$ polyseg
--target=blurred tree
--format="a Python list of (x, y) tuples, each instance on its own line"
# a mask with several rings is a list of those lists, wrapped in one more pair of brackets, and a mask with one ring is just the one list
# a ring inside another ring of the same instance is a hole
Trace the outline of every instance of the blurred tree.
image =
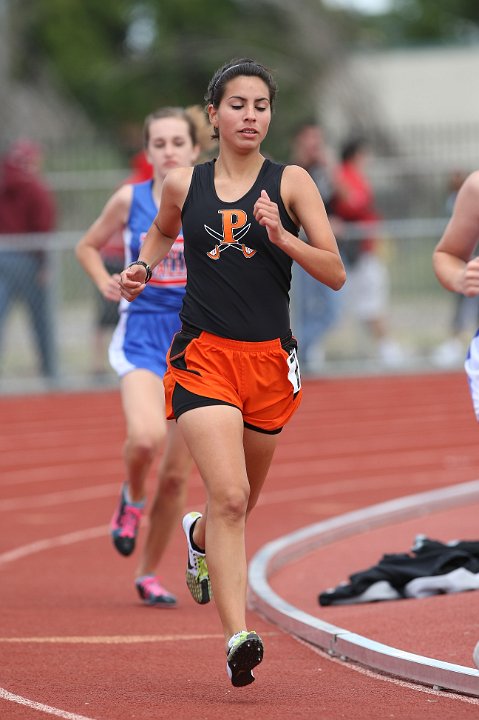
[(129, 150), (137, 149), (143, 117), (155, 106), (167, 104), (201, 104), (208, 80), (215, 68), (233, 57), (251, 56), (266, 64), (275, 72), (280, 88), (278, 100), (279, 112), (272, 125), (264, 151), (279, 159), (287, 158), (290, 135), (301, 121), (317, 119), (322, 78), (332, 64), (338, 63), (350, 50), (362, 45), (381, 47), (397, 44), (455, 41), (478, 36), (479, 2), (471, 0), (395, 0), (389, 13), (373, 16), (326, 8), (321, 0), (145, 0), (24, 0), (0, 0), (1, 6), (9, 9), (8, 55), (5, 50), (2, 65), (15, 80), (37, 86), (48, 76), (67, 98), (73, 98), (99, 129)]
[(420, 45), (444, 43), (458, 43), (477, 42), (479, 38), (479, 3), (475, 0), (404, 0), (395, 0), (391, 4), (391, 11), (378, 16), (364, 15), (361, 20), (356, 37), (362, 45), (388, 47), (396, 45)]
[[(7, 126), (10, 121), (9, 101), (10, 89), (10, 72), (9, 59), (10, 55), (9, 48), (9, 37), (7, 21), (7, 7), (4, 1), (0, 0), (0, 127), (3, 128)], [(0, 133), (0, 152), (3, 152), (4, 139), (2, 130)]]
[(341, 50), (333, 25), (319, 0), (215, 0), (92, 0), (23, 0), (15, 9), (13, 22), (16, 41), (12, 66), (18, 78), (33, 80), (38, 72), (47, 68), (53, 79), (79, 102), (96, 124), (108, 132), (112, 132), (127, 145), (136, 143), (136, 133), (131, 136), (130, 127), (137, 128), (152, 107), (167, 104), (202, 104), (208, 80), (215, 68), (233, 57), (250, 56), (264, 63), (274, 71), (280, 86), (280, 112), (272, 127), (265, 150), (278, 158), (286, 155), (291, 131), (299, 120), (315, 116), (321, 74)]

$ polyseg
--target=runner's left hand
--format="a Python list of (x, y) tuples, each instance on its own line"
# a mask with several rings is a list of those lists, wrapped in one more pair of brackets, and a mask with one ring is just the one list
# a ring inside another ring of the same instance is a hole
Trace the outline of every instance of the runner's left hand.
[(260, 196), (256, 202), (253, 211), (255, 218), (259, 224), (265, 227), (270, 241), (274, 244), (280, 246), (284, 244), (284, 229), (280, 220), (278, 207), (276, 203), (271, 201), (266, 191), (262, 190)]

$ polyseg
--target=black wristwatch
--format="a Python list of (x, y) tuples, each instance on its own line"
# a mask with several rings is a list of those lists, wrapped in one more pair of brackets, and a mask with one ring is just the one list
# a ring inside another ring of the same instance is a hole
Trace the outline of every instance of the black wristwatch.
[(140, 265), (144, 267), (146, 271), (145, 284), (148, 283), (152, 276), (152, 271), (149, 265), (145, 262), (141, 260), (137, 260), (132, 262), (126, 267), (129, 268), (135, 265)]

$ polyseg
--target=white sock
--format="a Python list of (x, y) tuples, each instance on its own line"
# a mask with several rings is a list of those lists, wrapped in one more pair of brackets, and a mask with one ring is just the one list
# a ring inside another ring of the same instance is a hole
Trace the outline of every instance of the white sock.
[(124, 495), (125, 495), (126, 502), (130, 505), (136, 506), (139, 507), (143, 507), (145, 501), (144, 500), (138, 501), (132, 501), (129, 488), (129, 485), (125, 483)]

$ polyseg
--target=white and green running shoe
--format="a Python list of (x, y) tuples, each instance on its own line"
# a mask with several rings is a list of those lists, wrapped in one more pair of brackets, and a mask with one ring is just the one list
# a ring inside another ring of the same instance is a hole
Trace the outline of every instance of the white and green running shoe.
[(226, 669), (233, 686), (240, 687), (248, 685), (256, 680), (252, 671), (262, 660), (264, 652), (262, 640), (256, 632), (244, 630), (233, 635), (228, 642), (227, 661)]
[(192, 545), (191, 529), (197, 519), (201, 517), (201, 514), (197, 512), (190, 512), (184, 516), (182, 523), (183, 529), (186, 535), (188, 550), (188, 564), (186, 572), (186, 582), (192, 596), (195, 601), (200, 604), (206, 604), (211, 600), (212, 594), (210, 580), (205, 555), (205, 553), (194, 549)]

